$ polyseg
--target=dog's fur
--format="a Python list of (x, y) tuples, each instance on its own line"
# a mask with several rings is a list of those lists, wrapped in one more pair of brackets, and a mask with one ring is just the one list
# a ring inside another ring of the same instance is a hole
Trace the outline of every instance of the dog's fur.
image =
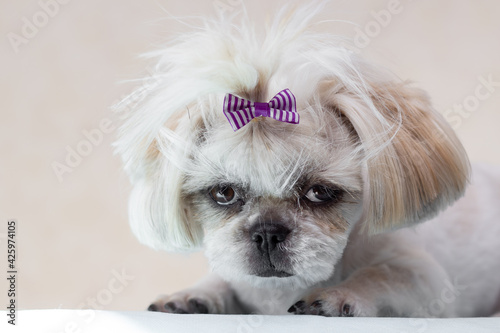
[[(339, 46), (341, 39), (325, 34), (313, 33), (308, 29), (317, 10), (311, 6), (295, 11), (283, 10), (267, 28), (262, 39), (245, 18), (235, 25), (226, 19), (207, 23), (203, 29), (184, 36), (154, 55), (159, 57), (154, 85), (142, 102), (128, 114), (116, 145), (134, 186), (130, 201), (130, 225), (140, 241), (156, 249), (189, 250), (204, 247), (214, 273), (194, 288), (158, 299), (149, 310), (180, 313), (221, 313), (314, 314), (329, 316), (487, 316), (499, 311), (500, 299), (500, 173), (492, 168), (476, 167), (470, 177), (469, 163), (463, 148), (449, 125), (432, 107), (425, 93), (364, 62), (351, 52)], [(222, 111), (223, 98), (227, 92), (257, 102), (265, 102), (285, 87), (295, 94), (301, 119), (297, 126), (267, 118), (258, 118), (234, 133)], [(231, 186), (239, 199), (230, 206), (219, 205), (208, 194), (217, 185)], [(288, 230), (286, 237), (273, 249), (259, 250), (253, 235), (272, 235), (276, 228)], [(309, 189), (320, 184), (335, 190), (334, 198), (321, 204), (311, 203)], [(466, 185), (470, 180), (471, 184), (462, 200)]]

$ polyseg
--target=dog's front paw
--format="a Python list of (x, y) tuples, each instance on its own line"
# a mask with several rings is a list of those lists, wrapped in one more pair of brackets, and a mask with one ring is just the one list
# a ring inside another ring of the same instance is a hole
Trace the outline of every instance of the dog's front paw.
[(182, 314), (209, 314), (222, 313), (221, 304), (215, 297), (206, 293), (198, 291), (185, 291), (166, 296), (162, 295), (148, 307), (148, 311)]
[(377, 310), (375, 304), (369, 300), (359, 296), (351, 290), (337, 287), (332, 287), (330, 288), (318, 289), (293, 305), (289, 308), (288, 312), (294, 314), (302, 314), (317, 315), (331, 317), (372, 317), (377, 315)]

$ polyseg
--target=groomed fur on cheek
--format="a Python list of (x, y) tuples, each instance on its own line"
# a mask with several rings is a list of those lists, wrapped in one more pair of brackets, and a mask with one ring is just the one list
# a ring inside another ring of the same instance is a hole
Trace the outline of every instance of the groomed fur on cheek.
[(347, 242), (348, 234), (338, 230), (331, 232), (331, 221), (318, 221), (306, 218), (300, 221), (301, 225), (296, 231), (293, 245), (289, 250), (291, 260), (294, 263), (293, 268), (295, 274), (303, 281), (304, 285), (312, 285), (319, 282), (324, 281), (332, 277), (335, 265), (340, 258), (343, 250)]
[(339, 213), (336, 209), (327, 208), (323, 209), (315, 209), (313, 213), (314, 220), (324, 233), (328, 235), (333, 234), (342, 234), (347, 232), (350, 228), (349, 222), (343, 217)]

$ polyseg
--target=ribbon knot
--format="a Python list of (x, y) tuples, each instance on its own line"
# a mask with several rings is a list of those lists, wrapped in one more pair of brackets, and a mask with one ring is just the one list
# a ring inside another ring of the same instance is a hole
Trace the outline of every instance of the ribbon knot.
[(295, 96), (291, 93), (289, 89), (284, 89), (273, 97), (268, 103), (252, 102), (235, 96), (231, 94), (227, 94), (224, 101), (223, 111), (234, 131), (236, 131), (247, 124), (253, 119), (257, 117), (269, 117), (279, 121), (295, 124), (299, 124), (299, 115), (296, 109), (296, 105)]

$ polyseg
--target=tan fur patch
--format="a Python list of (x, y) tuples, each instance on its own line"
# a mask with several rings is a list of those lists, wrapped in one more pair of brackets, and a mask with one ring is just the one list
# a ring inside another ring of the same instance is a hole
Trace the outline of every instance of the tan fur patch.
[(464, 150), (453, 131), (443, 118), (433, 109), (428, 98), (421, 90), (411, 87), (406, 83), (385, 82), (372, 84), (371, 98), (377, 110), (384, 119), (378, 118), (366, 103), (356, 96), (344, 91), (333, 98), (337, 106), (351, 122), (357, 133), (368, 157), (367, 164), (367, 173), (369, 192), (365, 200), (369, 203), (365, 212), (365, 227), (370, 234), (389, 228), (400, 227), (410, 223), (420, 222), (432, 216), (462, 195), (468, 178), (469, 170), (468, 161)]

